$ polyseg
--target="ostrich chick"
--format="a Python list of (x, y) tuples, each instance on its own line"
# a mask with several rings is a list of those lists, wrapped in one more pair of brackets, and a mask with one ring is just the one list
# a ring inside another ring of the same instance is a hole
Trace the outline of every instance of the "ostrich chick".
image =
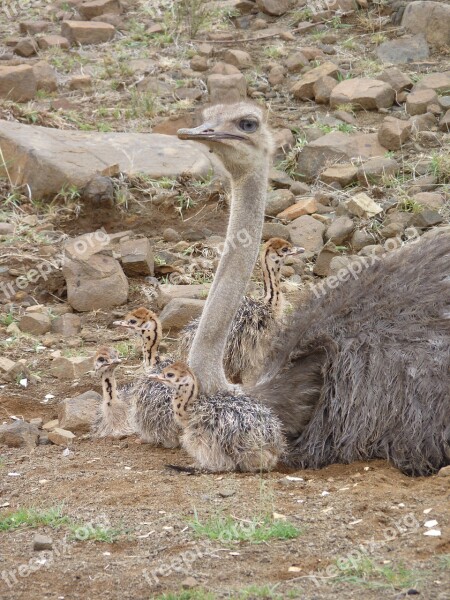
[(93, 432), (96, 437), (119, 437), (133, 434), (133, 429), (130, 418), (130, 398), (128, 392), (128, 388), (118, 391), (115, 376), (115, 370), (121, 362), (117, 351), (113, 348), (102, 346), (97, 352), (94, 359), (94, 366), (96, 373), (101, 376), (103, 393), (103, 400), (99, 408), (98, 414), (92, 428)]
[(200, 467), (212, 471), (230, 471), (235, 470), (253, 472), (274, 469), (284, 449), (284, 441), (280, 421), (270, 410), (242, 393), (232, 393), (228, 391), (220, 391), (212, 396), (199, 395), (197, 379), (193, 372), (185, 363), (177, 362), (164, 368), (159, 375), (149, 376), (154, 380), (162, 383), (173, 390), (172, 405), (175, 420), (183, 430), (181, 441), (183, 447), (198, 463)]
[[(232, 322), (225, 351), (224, 365), (227, 378), (233, 382), (239, 382), (250, 383), (257, 379), (258, 369), (262, 363), (267, 353), (267, 349), (270, 344), (283, 317), (284, 296), (280, 288), (281, 271), (286, 259), (290, 256), (304, 252), (303, 248), (296, 247), (284, 239), (278, 238), (271, 238), (263, 246), (260, 257), (264, 284), (264, 297), (260, 299), (255, 299), (249, 296), (244, 296), (237, 313)], [(185, 360), (188, 354), (199, 324), (200, 317), (189, 323), (181, 332), (179, 350), (179, 356)]]
[(135, 430), (139, 435), (142, 442), (174, 449), (179, 446), (179, 437), (181, 433), (179, 426), (174, 419), (171, 404), (171, 394), (167, 387), (156, 381), (149, 380), (148, 374), (159, 374), (162, 368), (171, 363), (171, 359), (161, 361), (158, 354), (158, 350), (162, 335), (162, 329), (160, 321), (155, 313), (143, 307), (139, 307), (126, 315), (122, 321), (115, 322), (115, 324), (135, 330), (140, 334), (142, 341), (145, 373), (138, 377), (132, 388), (133, 399), (132, 414), (132, 420)]

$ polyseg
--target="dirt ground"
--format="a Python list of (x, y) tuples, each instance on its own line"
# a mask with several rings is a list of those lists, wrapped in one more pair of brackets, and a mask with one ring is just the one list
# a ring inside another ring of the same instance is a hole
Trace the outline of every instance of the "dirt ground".
[[(384, 461), (331, 466), (316, 472), (279, 470), (264, 475), (186, 473), (167, 465), (189, 466), (192, 460), (181, 450), (164, 450), (136, 443), (136, 438), (100, 441), (78, 436), (69, 452), (56, 445), (41, 445), (33, 449), (0, 447), (0, 600), (121, 600), (306, 599), (376, 600), (416, 596), (425, 600), (450, 600), (450, 477), (408, 478)], [(111, 131), (148, 131), (172, 115), (196, 111), (206, 99), (206, 87), (200, 76), (187, 69), (197, 44), (182, 35), (148, 37), (144, 28), (162, 11), (137, 0), (129, 3), (124, 26), (116, 40), (102, 46), (40, 53), (57, 71), (61, 91), (42, 95), (33, 102), (21, 105), (7, 101), (0, 103), (0, 118), (67, 129)], [(227, 211), (223, 195), (215, 183), (199, 191), (189, 187), (187, 206), (182, 203), (184, 188), (178, 181), (175, 196), (144, 181), (119, 186), (121, 202), (106, 210), (86, 210), (67, 194), (52, 204), (29, 203), (25, 195), (1, 194), (0, 221), (10, 220), (18, 225), (14, 239), (2, 243), (1, 277), (12, 279), (32, 265), (25, 256), (59, 248), (50, 234), (78, 235), (102, 227), (109, 233), (130, 229), (149, 238), (156, 252), (172, 249), (162, 238), (163, 229), (172, 226), (188, 241), (225, 232)], [(380, 41), (396, 37), (396, 28), (380, 18), (378, 8), (326, 24), (321, 30), (282, 40), (277, 36), (238, 44), (251, 53), (256, 65), (246, 74), (251, 89), (270, 106), (272, 126), (290, 128), (300, 140), (304, 130), (328, 114), (326, 107), (296, 102), (287, 94), (288, 84), (272, 91), (266, 80), (271, 67), (296, 50), (297, 45), (317, 46), (324, 40), (355, 75), (378, 75), (384, 68), (376, 59), (375, 50)], [(24, 389), (16, 383), (0, 384), (0, 423), (14, 417), (55, 419), (59, 400), (93, 389), (100, 391), (99, 381), (89, 375), (79, 381), (62, 382), (49, 375), (51, 351), (72, 349), (78, 354), (91, 354), (99, 343), (116, 343), (128, 339), (112, 328), (112, 312), (96, 311), (82, 316), (84, 339), (63, 340), (41, 349), (38, 339), (24, 335), (8, 343), (5, 319), (0, 327), (1, 353), (14, 361), (24, 357), (39, 382)], [(203, 89), (201, 101), (157, 99), (150, 93), (133, 91), (141, 75), (131, 60), (156, 61), (149, 73), (174, 86)], [(412, 168), (446, 147), (422, 147), (413, 139), (395, 156), (405, 169), (395, 188), (378, 190), (378, 197), (388, 198), (409, 187), (421, 173)], [(1, 308), (0, 317), (19, 316), (28, 297), (53, 307), (65, 301), (59, 273), (52, 287), (28, 291)], [(31, 507), (45, 514), (54, 509), (60, 517), (52, 525), (25, 523), (17, 528), (4, 526), (8, 515)], [(449, 69), (449, 50), (445, 48), (427, 60), (401, 68), (416, 81), (427, 72)], [(296, 528), (295, 537), (256, 542), (252, 527), (263, 526), (265, 519), (272, 523), (287, 522)], [(216, 11), (205, 26), (213, 31), (234, 31), (234, 14), (228, 2), (214, 2)], [(122, 313), (148, 302), (143, 278), (130, 279), (130, 298)], [(359, 112), (354, 130), (375, 132), (385, 113)], [(95, 81), (92, 91), (68, 91), (66, 84), (70, 76), (88, 73)], [(119, 382), (130, 381), (141, 358), (131, 349)], [(278, 20), (275, 24), (292, 29), (309, 16), (301, 9)], [(249, 533), (247, 541), (230, 540), (230, 527), (213, 536), (213, 526), (227, 518), (232, 522), (231, 533)], [(40, 552), (32, 550), (35, 533), (51, 536), (53, 549)], [(17, 35), (17, 24), (0, 12), (0, 23), (8, 35)], [(25, 17), (40, 19), (45, 3), (35, 1)], [(215, 57), (220, 60), (222, 43), (214, 43)], [(167, 200), (157, 205), (154, 197), (166, 192)], [(163, 344), (170, 351), (174, 340), (169, 334)], [(199, 534), (196, 522), (210, 526)], [(303, 282), (312, 273), (307, 261)], [(24, 221), (36, 215), (37, 227)], [(314, 182), (312, 193), (318, 192), (321, 182)], [(205, 31), (199, 31), (200, 42), (206, 39)], [(9, 51), (0, 39), (0, 51)], [(58, 109), (57, 100), (67, 101)]]

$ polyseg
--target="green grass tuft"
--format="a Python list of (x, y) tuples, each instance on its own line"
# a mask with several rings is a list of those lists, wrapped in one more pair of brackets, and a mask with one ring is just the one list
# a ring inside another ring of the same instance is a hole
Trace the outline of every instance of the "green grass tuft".
[(189, 524), (192, 529), (198, 536), (205, 537), (212, 540), (218, 540), (223, 543), (232, 542), (242, 542), (259, 543), (274, 539), (294, 539), (300, 535), (301, 531), (289, 522), (281, 520), (274, 520), (268, 516), (260, 518), (254, 517), (248, 520), (243, 521), (235, 519), (231, 516), (218, 515), (201, 522), (196, 512), (195, 517)]
[(41, 526), (49, 526), (53, 528), (57, 528), (61, 526), (69, 523), (69, 517), (62, 515), (62, 506), (58, 506), (42, 511), (33, 508), (29, 509), (24, 508), (0, 518), (0, 531), (10, 531), (18, 528), (22, 526), (26, 526), (31, 528), (35, 528)]

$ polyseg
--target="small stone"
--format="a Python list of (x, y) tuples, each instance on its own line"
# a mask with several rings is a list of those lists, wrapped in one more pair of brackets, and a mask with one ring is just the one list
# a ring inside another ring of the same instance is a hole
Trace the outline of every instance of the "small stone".
[(27, 65), (20, 65), (16, 66), (0, 66), (0, 98), (4, 98), (16, 102), (25, 102), (31, 100), (34, 96), (37, 90), (35, 75), (31, 66)]
[(73, 21), (63, 21), (61, 28), (61, 35), (69, 40), (73, 44), (98, 44), (110, 41), (115, 36), (115, 27), (107, 23), (97, 22)]
[(38, 313), (27, 313), (20, 319), (19, 323), (19, 327), (22, 332), (27, 333), (38, 336), (46, 333), (50, 331), (51, 327), (51, 320), (48, 314)]
[(391, 176), (395, 176), (399, 170), (399, 164), (393, 159), (381, 157), (375, 157), (370, 159), (358, 168), (358, 181), (361, 186), (367, 187), (373, 185), (377, 185), (384, 184)]
[(419, 82), (414, 85), (413, 91), (421, 89), (433, 89), (438, 94), (448, 94), (450, 87), (450, 70), (442, 72), (431, 73), (422, 77)]
[(81, 320), (79, 316), (72, 313), (68, 313), (54, 319), (51, 324), (51, 331), (54, 333), (58, 333), (65, 337), (76, 336), (80, 332), (81, 328)]
[(88, 75), (75, 75), (70, 79), (69, 86), (69, 90), (87, 90), (91, 89), (92, 85), (92, 78)]
[(264, 242), (274, 237), (278, 237), (290, 241), (291, 239), (289, 230), (287, 226), (280, 223), (267, 222), (263, 224), (262, 239)]
[(437, 475), (440, 477), (450, 477), (450, 465), (448, 465), (443, 467), (438, 471)]
[(93, 209), (108, 208), (112, 208), (114, 205), (114, 187), (110, 178), (96, 174), (85, 186), (82, 191), (82, 199), (86, 204), (90, 204)]
[(131, 277), (138, 276), (154, 276), (154, 255), (149, 240), (146, 238), (140, 238), (138, 239), (122, 241), (121, 240), (120, 245), (121, 263), (125, 274)]
[(349, 237), (352, 232), (354, 228), (354, 223), (349, 217), (343, 216), (339, 217), (330, 225), (325, 233), (325, 239), (330, 241), (337, 245), (341, 244)]
[(411, 131), (415, 133), (429, 130), (435, 126), (436, 122), (436, 118), (433, 114), (426, 112), (428, 113), (412, 116), (409, 121), (411, 125)]
[(60, 357), (53, 360), (50, 367), (50, 373), (55, 377), (61, 380), (71, 380), (80, 378), (92, 369), (92, 357), (74, 356), (76, 357)]
[(28, 57), (32, 56), (36, 54), (38, 49), (36, 42), (31, 38), (27, 38), (19, 41), (19, 42), (14, 49), (14, 53), (22, 57)]
[(269, 84), (273, 86), (279, 85), (283, 83), (285, 79), (286, 69), (281, 65), (276, 65), (271, 68), (268, 77)]
[(308, 198), (303, 198), (276, 215), (279, 219), (283, 220), (290, 221), (294, 220), (301, 216), (313, 214), (317, 211), (317, 203), (314, 197)]
[(263, 12), (271, 16), (280, 16), (285, 14), (289, 9), (289, 0), (257, 0), (257, 5), (259, 9)]
[(10, 223), (8, 223), (0, 222), (0, 235), (4, 235), (6, 236), (14, 233), (15, 229), (14, 225)]
[(427, 113), (428, 106), (437, 102), (437, 95), (434, 90), (426, 89), (411, 92), (407, 97), (406, 102), (406, 112), (412, 116)]
[(325, 104), (329, 103), (332, 91), (337, 85), (337, 81), (332, 77), (328, 76), (324, 76), (315, 82), (313, 88), (314, 96), (317, 103), (321, 104)]
[(213, 74), (208, 77), (207, 82), (208, 91), (211, 103), (231, 103), (238, 102), (246, 98), (247, 94), (247, 82), (243, 74), (237, 73), (238, 74), (225, 75)]
[(443, 218), (441, 214), (434, 210), (426, 209), (415, 215), (414, 216), (413, 224), (418, 227), (425, 228), (432, 227), (439, 224), (443, 222)]
[(274, 216), (291, 206), (295, 201), (295, 197), (293, 193), (289, 190), (285, 189), (277, 189), (268, 193), (265, 211), (265, 215)]
[(336, 249), (335, 245), (331, 243), (327, 243), (320, 251), (315, 262), (313, 270), (314, 274), (320, 277), (327, 277), (330, 273), (330, 266), (332, 259), (339, 255), (339, 251)]
[(51, 21), (24, 21), (19, 23), (19, 29), (21, 34), (29, 35), (33, 35), (37, 34), (42, 33), (48, 30), (51, 24)]
[(200, 316), (204, 307), (205, 301), (200, 299), (180, 298), (174, 298), (164, 308), (160, 315), (160, 318), (163, 329), (181, 329), (192, 320)]
[(207, 57), (198, 55), (193, 57), (190, 62), (190, 66), (193, 71), (202, 72), (207, 71), (208, 69), (208, 62)]
[(309, 186), (306, 184), (302, 182), (297, 181), (293, 181), (289, 188), (292, 193), (296, 196), (301, 196), (305, 195), (310, 194), (311, 190)]
[(386, 41), (379, 45), (376, 51), (378, 57), (383, 63), (398, 64), (404, 64), (419, 61), (428, 58), (430, 54), (427, 42), (424, 36), (420, 34), (415, 36), (407, 36), (396, 39)]
[(119, 0), (94, 0), (90, 1), (78, 3), (77, 9), (83, 18), (89, 20), (105, 14), (118, 15), (121, 13), (121, 5)]
[(290, 91), (296, 99), (314, 99), (314, 84), (320, 79), (325, 76), (329, 76), (337, 79), (338, 74), (340, 71), (339, 67), (335, 64), (331, 62), (325, 62), (319, 66), (310, 70), (296, 83), (291, 87)]
[(411, 123), (408, 121), (403, 121), (390, 116), (389, 116), (384, 119), (378, 133), (378, 139), (381, 145), (385, 147), (389, 150), (396, 150), (401, 148), (404, 143), (408, 140), (411, 130)]
[(441, 119), (439, 123), (439, 127), (440, 131), (446, 132), (450, 132), (450, 108)]
[(192, 589), (198, 586), (200, 584), (199, 583), (194, 577), (190, 576), (184, 579), (181, 584), (183, 589)]
[(89, 432), (92, 424), (96, 417), (98, 409), (102, 400), (102, 396), (94, 391), (89, 391), (80, 395), (63, 400), (58, 407), (58, 418), (61, 428), (67, 429), (78, 434)]
[(373, 244), (375, 240), (372, 234), (364, 230), (358, 230), (353, 233), (351, 240), (351, 246), (353, 251), (357, 252), (369, 245)]
[(229, 49), (224, 52), (223, 59), (225, 62), (233, 65), (239, 69), (243, 69), (248, 68), (252, 66), (252, 59), (249, 53), (241, 50), (233, 49)]
[(36, 86), (38, 90), (44, 90), (49, 92), (53, 92), (57, 90), (58, 86), (56, 73), (52, 67), (45, 61), (39, 61), (33, 65), (33, 73), (35, 77), (36, 81)]
[(380, 75), (376, 77), (376, 78), (385, 82), (389, 84), (396, 92), (400, 92), (405, 90), (409, 90), (413, 85), (412, 80), (405, 74), (396, 67), (392, 67), (387, 69)]
[(27, 423), (26, 421), (18, 420), (11, 423), (0, 426), (0, 443), (9, 447), (19, 448), (20, 447), (34, 448), (37, 444), (39, 435), (39, 429), (35, 424)]
[(351, 164), (336, 164), (326, 169), (321, 173), (320, 178), (324, 183), (330, 184), (335, 182), (340, 184), (341, 187), (345, 187), (353, 183), (357, 180), (357, 176), (358, 168)]
[(163, 237), (164, 241), (168, 242), (175, 243), (179, 242), (181, 240), (181, 236), (175, 229), (171, 228), (165, 228), (163, 232)]
[(363, 192), (357, 194), (345, 202), (345, 206), (350, 213), (361, 218), (370, 218), (382, 212), (382, 207), (371, 199), (368, 195)]
[(58, 427), (59, 425), (59, 420), (57, 419), (52, 419), (44, 424), (42, 427), (42, 429), (46, 431), (50, 431)]
[(385, 82), (379, 80), (366, 78), (355, 78), (342, 81), (335, 86), (331, 93), (330, 100), (330, 106), (333, 108), (341, 104), (351, 104), (355, 110), (373, 110), (392, 107), (395, 97), (395, 92), (391, 86)]
[(429, 209), (440, 210), (445, 204), (445, 200), (443, 196), (439, 193), (435, 192), (422, 192), (415, 194), (412, 198), (412, 200), (420, 205)]
[(53, 546), (53, 539), (48, 536), (41, 534), (36, 533), (34, 537), (33, 542), (33, 550), (35, 551), (52, 550)]
[(38, 37), (37, 42), (40, 49), (45, 50), (52, 48), (57, 48), (68, 49), (70, 48), (70, 44), (69, 40), (65, 37), (58, 35), (47, 35)]
[(288, 226), (292, 243), (297, 246), (303, 247), (306, 251), (313, 252), (317, 252), (324, 246), (323, 237), (325, 230), (325, 225), (312, 217), (308, 215), (304, 215), (291, 222)]
[(70, 431), (63, 429), (57, 427), (52, 431), (48, 433), (48, 438), (53, 444), (67, 447), (67, 446), (71, 445), (76, 436)]
[(309, 61), (306, 57), (301, 51), (297, 51), (289, 56), (284, 63), (287, 69), (291, 73), (297, 73), (301, 71), (305, 67), (309, 66)]

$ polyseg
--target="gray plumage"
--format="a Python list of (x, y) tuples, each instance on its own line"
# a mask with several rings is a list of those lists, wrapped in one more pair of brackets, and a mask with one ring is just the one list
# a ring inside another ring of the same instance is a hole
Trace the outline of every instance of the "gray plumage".
[(229, 471), (233, 470), (253, 472), (270, 470), (275, 467), (285, 447), (281, 423), (268, 407), (259, 404), (246, 395), (232, 394), (223, 390), (211, 397), (200, 395), (189, 411), (189, 420), (183, 431), (181, 442), (183, 447), (198, 463), (201, 467), (211, 471)]
[(158, 362), (156, 366), (140, 376), (133, 386), (133, 394), (134, 398), (132, 419), (135, 430), (143, 442), (167, 448), (175, 448), (180, 446), (179, 438), (181, 431), (180, 426), (175, 422), (171, 405), (172, 393), (164, 384), (149, 380), (148, 375), (153, 374), (159, 374), (163, 368), (174, 361), (168, 360)]
[[(228, 379), (233, 382), (245, 381), (248, 374), (255, 375), (266, 354), (268, 344), (275, 334), (277, 327), (276, 316), (270, 305), (267, 305), (264, 301), (245, 296), (232, 323), (225, 350), (224, 367)], [(200, 321), (200, 317), (190, 322), (181, 332), (179, 341), (178, 354), (184, 361), (187, 357)]]
[(406, 474), (425, 475), (435, 472), (450, 460), (450, 236), (448, 229), (430, 239), (423, 239), (384, 256), (382, 260), (367, 259), (372, 265), (362, 269), (359, 275), (334, 289), (324, 287), (326, 294), (311, 293), (309, 303), (304, 303), (290, 319), (289, 327), (281, 333), (265, 366), (266, 376), (250, 393), (272, 408), (282, 421), (289, 438), (287, 463), (302, 468), (319, 468), (332, 463), (346, 463), (374, 458), (387, 458)]

